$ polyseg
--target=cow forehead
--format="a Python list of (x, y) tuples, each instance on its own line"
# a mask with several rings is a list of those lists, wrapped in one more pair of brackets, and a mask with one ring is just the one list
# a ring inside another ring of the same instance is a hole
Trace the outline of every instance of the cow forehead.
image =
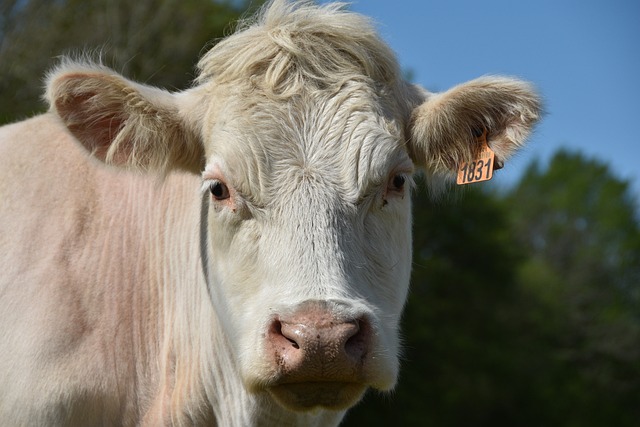
[(205, 136), (208, 167), (214, 166), (223, 170), (225, 177), (242, 195), (263, 206), (302, 180), (318, 180), (341, 192), (348, 201), (357, 202), (371, 187), (382, 184), (394, 168), (402, 167), (404, 173), (412, 167), (404, 143), (402, 116), (366, 85), (355, 84), (338, 92), (302, 94), (283, 100), (273, 100), (266, 96), (234, 96), (216, 115), (210, 134)]

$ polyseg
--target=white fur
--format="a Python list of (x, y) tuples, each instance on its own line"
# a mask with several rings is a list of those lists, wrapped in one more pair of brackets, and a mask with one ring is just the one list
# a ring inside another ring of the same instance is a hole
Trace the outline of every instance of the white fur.
[[(341, 5), (315, 6), (309, 2), (274, 1), (254, 20), (243, 23), (237, 33), (215, 46), (199, 63), (200, 75), (194, 88), (176, 95), (135, 83), (99, 65), (66, 61), (49, 75), (47, 94), (52, 113), (0, 129), (0, 263), (9, 267), (0, 280), (0, 423), (10, 425), (336, 425), (358, 396), (333, 409), (319, 407), (309, 412), (293, 412), (272, 399), (269, 389), (279, 378), (264, 344), (265, 331), (272, 316), (291, 313), (308, 300), (326, 300), (337, 317), (368, 319), (373, 329), (370, 352), (363, 362), (362, 388), (393, 389), (399, 369), (399, 321), (409, 285), (411, 258), (410, 181), (416, 165), (431, 175), (451, 175), (460, 160), (468, 158), (475, 130), (486, 127), (502, 160), (521, 144), (539, 114), (540, 103), (527, 84), (503, 77), (476, 81), (440, 94), (431, 94), (402, 80), (392, 51), (378, 38), (367, 19), (344, 10)], [(229, 188), (229, 199), (218, 201), (207, 192), (212, 182), (222, 182)], [(146, 173), (107, 166), (87, 158), (76, 142), (107, 164), (151, 171)], [(408, 182), (399, 190), (393, 184), (397, 174)]]

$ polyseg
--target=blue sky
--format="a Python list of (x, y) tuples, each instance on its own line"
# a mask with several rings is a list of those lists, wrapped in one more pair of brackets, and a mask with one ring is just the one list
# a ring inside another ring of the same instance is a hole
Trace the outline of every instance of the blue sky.
[(436, 92), (482, 75), (495, 74), (516, 76), (533, 82), (544, 97), (547, 113), (526, 149), (496, 176), (497, 185), (507, 185), (515, 181), (524, 167), (535, 157), (544, 162), (561, 146), (580, 150), (590, 157), (596, 157), (610, 164), (617, 175), (632, 181), (636, 197), (640, 197), (640, 0), (544, 0), (538, 1), (496, 0), (484, 1), (462, 0), (437, 1), (425, 0), (353, 0), (351, 9), (374, 18), (382, 36), (396, 52), (403, 68), (413, 71), (414, 81)]

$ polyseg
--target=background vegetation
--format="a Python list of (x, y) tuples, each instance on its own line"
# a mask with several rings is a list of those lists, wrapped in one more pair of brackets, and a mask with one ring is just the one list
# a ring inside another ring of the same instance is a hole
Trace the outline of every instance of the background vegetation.
[[(607, 165), (576, 152), (560, 151), (546, 164), (533, 162), (513, 188), (498, 192), (483, 184), (458, 192), (448, 200), (430, 201), (420, 189), (415, 193), (415, 256), (412, 289), (403, 323), (405, 346), (403, 370), (397, 390), (384, 396), (371, 392), (347, 417), (344, 425), (499, 426), (636, 426), (640, 417), (640, 228), (637, 205), (628, 183), (615, 176)], [(104, 62), (134, 79), (173, 89), (185, 88), (193, 77), (193, 65), (205, 46), (231, 30), (230, 24), (248, 7), (249, 1), (173, 0), (0, 0), (0, 123), (21, 119), (43, 110), (41, 78), (61, 54), (87, 51), (103, 58)]]

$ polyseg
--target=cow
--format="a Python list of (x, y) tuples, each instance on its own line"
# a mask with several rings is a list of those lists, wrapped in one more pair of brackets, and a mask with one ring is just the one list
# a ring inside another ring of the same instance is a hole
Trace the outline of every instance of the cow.
[(413, 174), (422, 173), (434, 192), (444, 191), (462, 163), (474, 160), (480, 132), (501, 164), (522, 146), (541, 114), (541, 100), (530, 84), (508, 77), (482, 77), (436, 94), (404, 80), (393, 52), (378, 36), (371, 21), (337, 4), (317, 5), (308, 1), (273, 0), (202, 56), (195, 81), (188, 90), (173, 93), (131, 81), (96, 61), (64, 59), (46, 76), (48, 112), (0, 129), (0, 425), (33, 426), (287, 425), (336, 426), (367, 389), (392, 390), (398, 378), (400, 352), (399, 325), (409, 286), (411, 263), (411, 191)]

